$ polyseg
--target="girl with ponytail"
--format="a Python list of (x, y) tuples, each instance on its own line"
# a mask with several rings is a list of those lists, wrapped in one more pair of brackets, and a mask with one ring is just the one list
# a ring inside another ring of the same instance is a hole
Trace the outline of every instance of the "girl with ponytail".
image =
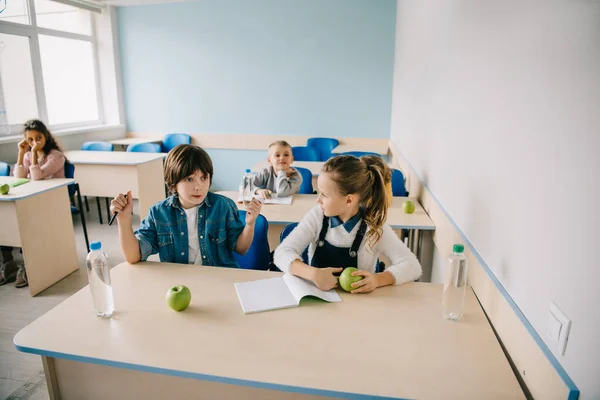
[[(281, 270), (314, 282), (321, 290), (329, 290), (336, 287), (338, 283), (337, 275), (346, 267), (359, 268), (352, 275), (361, 275), (363, 279), (352, 284), (353, 288), (352, 293), (368, 293), (379, 287), (395, 284), (400, 284), (418, 279), (421, 274), (421, 266), (416, 258), (386, 223), (388, 204), (385, 180), (385, 171), (379, 163), (373, 163), (363, 157), (359, 159), (353, 156), (343, 155), (329, 159), (324, 165), (318, 180), (319, 195), (315, 206), (277, 248), (274, 257), (274, 262)], [(382, 254), (392, 263), (384, 272), (376, 273), (377, 260)], [(309, 264), (302, 262), (301, 254), (308, 245)]]

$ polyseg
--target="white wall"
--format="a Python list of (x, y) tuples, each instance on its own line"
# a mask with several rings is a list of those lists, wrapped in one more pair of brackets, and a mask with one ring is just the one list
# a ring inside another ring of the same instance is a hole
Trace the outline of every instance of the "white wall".
[[(600, 398), (600, 270), (596, 256), (600, 215), (598, 208), (600, 155), (600, 0), (518, 0), (422, 2), (398, 0), (396, 51), (391, 139), (409, 161), (441, 204), (479, 252), (539, 334), (548, 342), (544, 334), (549, 303), (554, 300), (573, 322), (566, 355), (556, 357), (581, 391), (581, 399)], [(440, 271), (433, 270), (433, 277), (440, 277)]]

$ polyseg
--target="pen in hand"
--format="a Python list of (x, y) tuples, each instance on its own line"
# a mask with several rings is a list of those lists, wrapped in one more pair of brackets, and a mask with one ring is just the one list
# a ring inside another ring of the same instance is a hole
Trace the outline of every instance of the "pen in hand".
[[(116, 210), (111, 217), (111, 218), (108, 223), (109, 227), (113, 223), (118, 213)], [(124, 195), (125, 199), (127, 199), (127, 195)]]

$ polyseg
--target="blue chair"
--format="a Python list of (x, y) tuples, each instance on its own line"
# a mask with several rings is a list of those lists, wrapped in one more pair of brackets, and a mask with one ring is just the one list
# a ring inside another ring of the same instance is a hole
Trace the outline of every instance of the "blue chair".
[(301, 174), (302, 178), (302, 183), (299, 189), (299, 194), (314, 194), (314, 191), (312, 183), (312, 175), (311, 171), (305, 168), (299, 167), (293, 167)]
[(0, 176), (10, 176), (10, 165), (4, 162), (0, 162)]
[(318, 149), (311, 147), (296, 146), (292, 148), (293, 156), (295, 161), (320, 161), (320, 157)]
[(181, 133), (173, 133), (169, 134), (166, 134), (163, 139), (161, 149), (163, 153), (167, 153), (178, 145), (183, 144), (191, 144), (191, 138), (189, 135)]
[(339, 140), (332, 138), (310, 138), (307, 142), (307, 146), (317, 148), (319, 152), (320, 161), (327, 161), (332, 155), (332, 150), (339, 145)]
[[(268, 222), (263, 215), (259, 215), (256, 221), (253, 240), (249, 250), (245, 255), (240, 255), (234, 252), (234, 257), (242, 269), (268, 270), (270, 262), (270, 250), (268, 240)], [(244, 221), (246, 217), (246, 211), (242, 210), (239, 210), (239, 216)]]
[(127, 152), (134, 152), (155, 153), (161, 153), (161, 145), (156, 143), (139, 143), (137, 144), (129, 145), (127, 149)]
[(356, 157), (359, 158), (362, 156), (376, 156), (381, 157), (381, 154), (376, 153), (372, 152), (351, 151), (347, 152), (344, 152), (339, 155), (351, 155)]
[(89, 142), (84, 142), (81, 147), (81, 150), (86, 151), (113, 151), (115, 146), (111, 143), (99, 141), (87, 141)]
[[(292, 223), (285, 226), (280, 235), (280, 242), (283, 242), (285, 238), (289, 235), (298, 224), (299, 223)], [(303, 251), (302, 255), (302, 259), (304, 263), (309, 264), (308, 255), (308, 248), (307, 248)]]
[(395, 196), (403, 197), (408, 195), (405, 186), (405, 181), (402, 172), (396, 169), (392, 169), (392, 178), (391, 182), (392, 190), (392, 195)]
[[(79, 214), (81, 217), (82, 226), (87, 250), (89, 253), (89, 241), (86, 224), (85, 217), (82, 206), (82, 203), (79, 186), (77, 182), (68, 185), (68, 191), (71, 204), (75, 204), (74, 196), (77, 195), (78, 204), (78, 208), (72, 205), (71, 206), (71, 210), (72, 214)], [(65, 175), (66, 178), (74, 179), (75, 170), (75, 166), (67, 160), (66, 160), (64, 165)]]
[[(90, 141), (82, 143), (81, 150), (86, 151), (101, 151), (110, 152), (114, 150), (114, 145), (111, 143), (100, 141)], [(102, 212), (100, 202), (100, 198), (96, 197), (97, 206), (100, 224), (103, 224), (102, 216)], [(107, 211), (107, 219), (110, 219), (109, 202), (108, 198), (105, 198), (105, 200)], [(87, 196), (84, 197), (87, 211), (89, 211), (89, 206)]]

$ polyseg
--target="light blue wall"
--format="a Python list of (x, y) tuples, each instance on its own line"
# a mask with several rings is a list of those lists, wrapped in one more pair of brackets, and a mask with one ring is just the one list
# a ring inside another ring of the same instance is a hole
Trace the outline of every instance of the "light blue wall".
[[(129, 131), (161, 132), (236, 133), (351, 137), (389, 137), (391, 113), (396, 0), (203, 0), (202, 1), (126, 7), (117, 10), (127, 126)], [(223, 160), (226, 156), (213, 160), (218, 174), (225, 169), (238, 177), (251, 159), (264, 159), (264, 152), (235, 152), (235, 159)], [(238, 184), (224, 174), (216, 186), (230, 188)]]

